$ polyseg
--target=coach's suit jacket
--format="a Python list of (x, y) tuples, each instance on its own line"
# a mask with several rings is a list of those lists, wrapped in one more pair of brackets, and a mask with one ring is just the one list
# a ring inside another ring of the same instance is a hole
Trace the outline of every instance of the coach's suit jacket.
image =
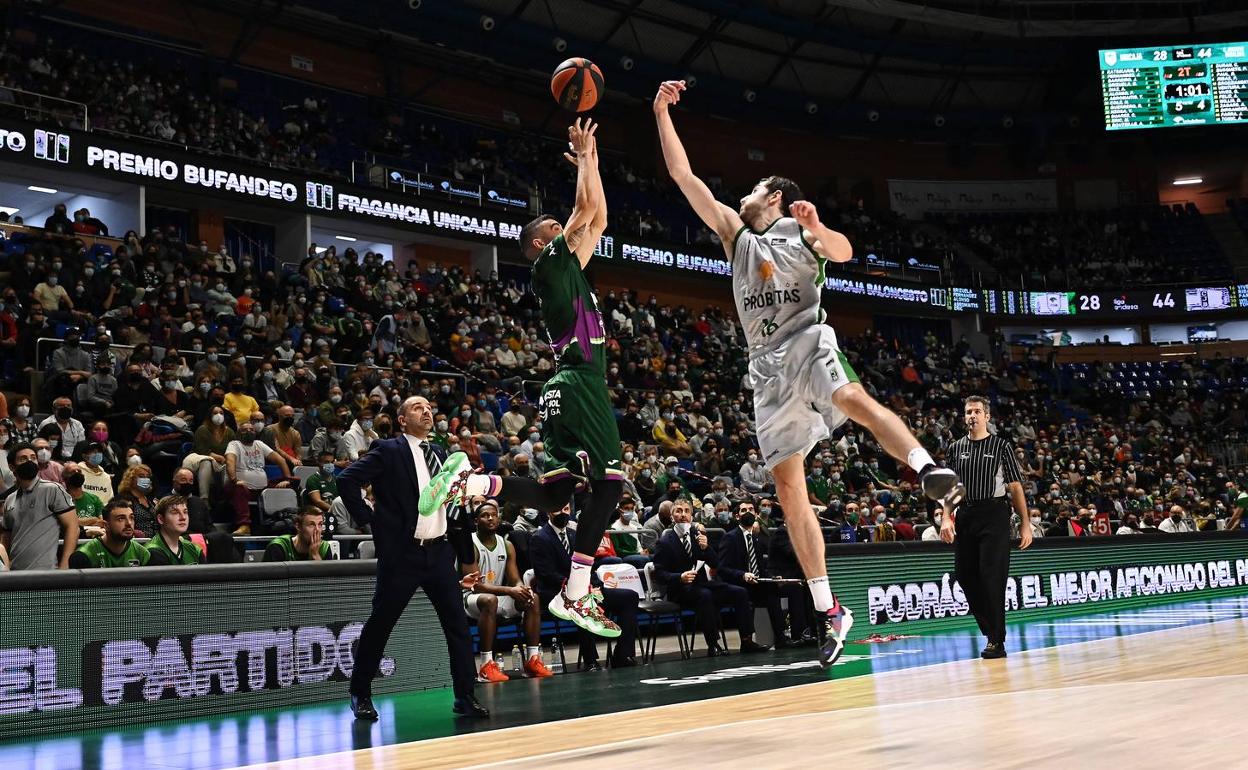
[[(743, 575), (750, 571), (748, 554), (745, 543), (744, 531), (739, 527), (733, 527), (719, 540), (718, 553), (719, 558), (718, 575), (727, 582), (738, 585), (744, 585)], [(766, 538), (760, 534), (753, 537), (755, 551), (759, 565), (759, 577), (767, 576), (767, 564), (768, 548)]]
[[(681, 539), (673, 528), (664, 532), (657, 542), (653, 558), (655, 579), (664, 585), (670, 590), (681, 585), (681, 574), (692, 569), (699, 560), (704, 561), (709, 568), (717, 568), (719, 563), (718, 556), (709, 541), (705, 549), (700, 548), (696, 539), (697, 529), (696, 524), (689, 534), (693, 553), (692, 557), (686, 552)], [(693, 585), (704, 585), (708, 583), (708, 570), (702, 570), (694, 581)]]

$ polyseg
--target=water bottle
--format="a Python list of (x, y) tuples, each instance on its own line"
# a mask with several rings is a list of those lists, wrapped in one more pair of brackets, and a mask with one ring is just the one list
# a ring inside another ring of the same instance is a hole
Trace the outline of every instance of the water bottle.
[(551, 652), (552, 655), (550, 669), (554, 673), (563, 673), (562, 652), (562, 647), (557, 637), (552, 637)]
[(514, 646), (512, 662), (513, 661), (512, 669), (517, 672), (523, 672), (524, 659), (521, 645), (518, 644)]
[(504, 654), (500, 652), (495, 653), (495, 662), (500, 672), (504, 670), (505, 665), (506, 661)]

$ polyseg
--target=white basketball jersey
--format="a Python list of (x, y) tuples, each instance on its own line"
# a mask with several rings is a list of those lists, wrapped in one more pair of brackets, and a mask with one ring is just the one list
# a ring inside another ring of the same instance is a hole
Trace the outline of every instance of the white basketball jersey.
[(800, 225), (793, 217), (782, 217), (765, 230), (757, 233), (744, 226), (738, 232), (733, 249), (732, 276), (735, 302), (751, 354), (770, 348), (802, 329), (822, 323), (824, 316), (820, 303), (825, 274), (824, 267), (826, 260), (804, 241)]
[(478, 537), (477, 533), (473, 532), (472, 541), (478, 555), (478, 562), (477, 567), (481, 577), (481, 582), (492, 585), (503, 585), (507, 563), (507, 541), (505, 537), (499, 535), (495, 535), (495, 546), (493, 550), (487, 549)]

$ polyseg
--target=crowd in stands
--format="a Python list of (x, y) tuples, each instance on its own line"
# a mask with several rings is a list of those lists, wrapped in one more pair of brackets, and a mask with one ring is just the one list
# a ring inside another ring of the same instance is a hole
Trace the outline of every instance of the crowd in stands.
[[(292, 487), (332, 520), (332, 474), (395, 429), (395, 409), (405, 395), (426, 395), (437, 407), (434, 441), (504, 473), (540, 474), (544, 458), (539, 419), (520, 383), (544, 380), (555, 369), (552, 353), (540, 334), (535, 297), (521, 285), (434, 264), (400, 268), (372, 253), (311, 249), (299, 269), (279, 275), (157, 230), (140, 237), (135, 232), (101, 265), (90, 259), (73, 236), (47, 236), (22, 254), (8, 254), (0, 315), (0, 366), (20, 396), (0, 404), (0, 436), (8, 449), (29, 445), (38, 459), (38, 477), (74, 489), (76, 463), (84, 490), (106, 505), (117, 494), (131, 500), (137, 532), (153, 534), (157, 502), (168, 490), (199, 501), (193, 520), (226, 522), (238, 535), (250, 533), (252, 506), (263, 489)], [(1207, 381), (1240, 381), (1243, 362), (1190, 363), (1181, 384), (1139, 399), (1097, 400), (1091, 386), (1110, 375), (1098, 369), (1059, 399), (1064, 375), (1045, 361), (976, 357), (964, 340), (950, 345), (930, 334), (910, 346), (875, 333), (843, 340), (852, 364), (875, 393), (906, 419), (937, 458), (959, 430), (960, 398), (979, 391), (992, 396), (995, 429), (1017, 441), (1040, 526), (1052, 534), (1084, 531), (1097, 512), (1146, 530), (1162, 525), (1172, 505), (1182, 506), (1186, 526), (1202, 528), (1230, 515), (1242, 477), (1215, 461), (1210, 448), (1242, 432), (1245, 416), (1237, 392), (1214, 398)], [(782, 520), (754, 442), (739, 326), (720, 308), (667, 307), (632, 292), (606, 291), (602, 304), (610, 335), (607, 382), (616, 400), (636, 525), (652, 529), (662, 503), (690, 493), (698, 499), (693, 519), (712, 528), (730, 525), (737, 501), (754, 500), (763, 528)], [(819, 445), (809, 458), (809, 492), (830, 525), (844, 528), (844, 539), (916, 536), (930, 513), (914, 492), (914, 479), (852, 427), (834, 443)], [(0, 468), (5, 488), (15, 483), (11, 457)], [(642, 533), (633, 555), (645, 556), (655, 541)], [(510, 523), (533, 513), (504, 509), (502, 519)], [(36, 422), (34, 402), (52, 411)], [(101, 519), (93, 503), (84, 519)], [(333, 526), (355, 530), (345, 517)]]

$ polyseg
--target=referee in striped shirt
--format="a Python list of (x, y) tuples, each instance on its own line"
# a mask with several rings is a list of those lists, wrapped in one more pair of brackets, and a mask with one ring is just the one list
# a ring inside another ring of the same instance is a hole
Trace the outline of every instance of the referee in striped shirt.
[[(941, 526), (941, 539), (955, 544), (955, 577), (961, 586), (981, 632), (988, 638), (981, 655), (985, 659), (1005, 657), (1005, 594), (1008, 575), (1011, 528), (1010, 503), (1024, 522), (1029, 519), (1020, 471), (1012, 442), (988, 433), (989, 403), (983, 396), (972, 395), (964, 403), (964, 419), (969, 434), (950, 445), (946, 464), (961, 478), (966, 489), (955, 516), (947, 502)], [(1032, 534), (1029, 525), (1020, 528), (1022, 550), (1031, 546)]]

